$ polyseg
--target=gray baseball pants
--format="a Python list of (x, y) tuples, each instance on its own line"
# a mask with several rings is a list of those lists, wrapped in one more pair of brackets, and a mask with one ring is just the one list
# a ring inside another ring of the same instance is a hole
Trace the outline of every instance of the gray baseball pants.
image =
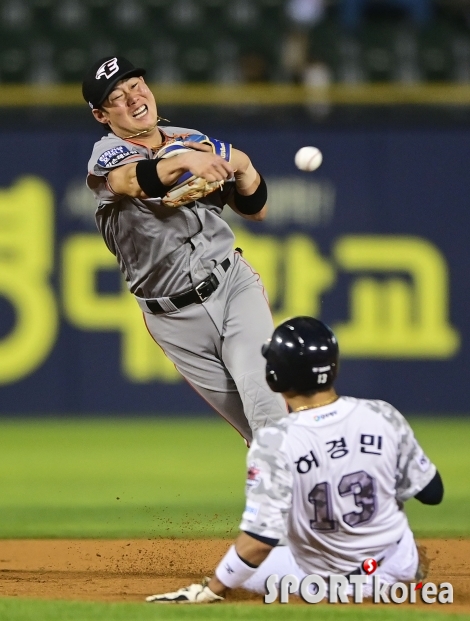
[(197, 392), (248, 441), (251, 441), (253, 431), (274, 422), (287, 415), (287, 406), (282, 396), (271, 391), (265, 380), (265, 360), (261, 354), (261, 346), (272, 334), (274, 328), (271, 314), (264, 289), (259, 276), (237, 252), (230, 257), (231, 265), (223, 276), (218, 288), (203, 304), (195, 304), (160, 315), (144, 313), (144, 318), (150, 333), (182, 375)]

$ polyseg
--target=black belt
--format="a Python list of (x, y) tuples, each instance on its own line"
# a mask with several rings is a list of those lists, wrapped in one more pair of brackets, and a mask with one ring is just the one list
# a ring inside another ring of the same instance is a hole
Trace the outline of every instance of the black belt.
[[(213, 273), (193, 289), (187, 292), (168, 298), (172, 304), (173, 304), (179, 309), (192, 304), (199, 304), (207, 300), (210, 296), (218, 287), (220, 283), (216, 275)], [(146, 304), (149, 310), (154, 314), (162, 314), (169, 311), (164, 310), (157, 300), (147, 300)], [(230, 259), (226, 258), (220, 265), (226, 273), (230, 265)]]

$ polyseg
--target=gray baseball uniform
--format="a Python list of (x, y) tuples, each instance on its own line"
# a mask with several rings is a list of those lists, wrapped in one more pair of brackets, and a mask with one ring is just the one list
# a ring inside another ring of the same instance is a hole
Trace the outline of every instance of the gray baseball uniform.
[[(234, 252), (234, 236), (229, 226), (220, 216), (228, 197), (233, 190), (234, 182), (226, 181), (223, 188), (204, 198), (177, 209), (166, 207), (159, 198), (141, 199), (115, 194), (107, 182), (107, 175), (113, 168), (144, 159), (153, 159), (160, 145), (154, 150), (110, 133), (95, 144), (88, 168), (87, 184), (98, 202), (96, 217), (97, 225), (109, 249), (116, 257), (130, 289), (144, 312), (144, 319), (151, 334), (190, 385), (249, 441), (253, 431), (286, 416), (286, 405), (281, 396), (270, 391), (265, 380), (265, 361), (260, 352), (262, 343), (273, 333), (273, 322), (260, 278), (238, 252)], [(213, 273), (219, 286), (205, 302), (177, 308), (169, 298), (193, 289)], [(201, 132), (177, 127), (166, 127), (160, 131), (168, 138)], [(153, 300), (167, 312), (153, 315), (151, 309)]]

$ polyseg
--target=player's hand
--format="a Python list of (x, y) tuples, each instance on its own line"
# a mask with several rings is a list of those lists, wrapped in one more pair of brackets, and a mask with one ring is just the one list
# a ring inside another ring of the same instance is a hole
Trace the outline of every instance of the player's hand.
[(202, 177), (208, 181), (222, 181), (234, 177), (234, 168), (231, 162), (228, 162), (220, 156), (213, 153), (212, 148), (208, 145), (190, 141), (185, 141), (183, 144), (192, 150), (184, 154), (178, 156), (190, 172), (196, 176)]
[(189, 171), (197, 177), (201, 177), (205, 179), (209, 182), (218, 181), (224, 181), (233, 177), (234, 173), (232, 165), (221, 157), (210, 152), (202, 152), (194, 150), (180, 156), (183, 166)]
[[(233, 147), (231, 151), (230, 165), (231, 165), (236, 178), (240, 177), (246, 174), (251, 164), (249, 157), (243, 152)], [(183, 144), (194, 150), (205, 152), (212, 152), (212, 148), (208, 144), (186, 141)]]
[(210, 145), (202, 143), (190, 141), (185, 141), (183, 142), (184, 146), (185, 146), (194, 150), (206, 152), (210, 152), (212, 153), (213, 151)]
[(206, 580), (201, 584), (193, 584), (187, 587), (182, 588), (177, 591), (163, 594), (158, 594), (147, 597), (146, 601), (150, 603), (171, 603), (178, 604), (201, 603), (212, 603), (218, 601), (222, 601), (224, 598), (212, 592), (206, 585)]
[[(190, 141), (184, 141), (184, 145), (196, 151), (204, 152), (209, 153), (213, 153), (213, 149), (210, 145), (202, 143)], [(233, 177), (236, 172), (236, 166), (233, 165), (232, 159), (228, 162), (222, 158), (220, 158), (224, 163), (229, 165), (224, 167), (227, 172), (230, 174), (224, 178), (224, 180)], [(209, 181), (212, 180), (205, 178)], [(221, 178), (216, 180), (222, 180)], [(204, 176), (203, 174), (199, 176)], [(233, 155), (233, 148), (232, 153)]]
[[(184, 172), (188, 171), (196, 177), (201, 177), (209, 182), (224, 181), (234, 176), (234, 170), (230, 163), (226, 161), (221, 157), (210, 152), (205, 152), (200, 149), (196, 150), (189, 150), (186, 152), (169, 159), (163, 159), (158, 162), (157, 169), (160, 178), (165, 185), (172, 185)], [(200, 147), (205, 145), (197, 145)]]

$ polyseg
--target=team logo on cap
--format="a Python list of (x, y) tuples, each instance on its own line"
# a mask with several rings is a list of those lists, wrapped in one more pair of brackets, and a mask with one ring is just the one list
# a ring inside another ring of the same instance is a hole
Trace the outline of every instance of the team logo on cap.
[(97, 71), (95, 78), (98, 80), (104, 76), (107, 80), (119, 71), (119, 67), (117, 63), (117, 59), (118, 58), (114, 57), (101, 65)]

